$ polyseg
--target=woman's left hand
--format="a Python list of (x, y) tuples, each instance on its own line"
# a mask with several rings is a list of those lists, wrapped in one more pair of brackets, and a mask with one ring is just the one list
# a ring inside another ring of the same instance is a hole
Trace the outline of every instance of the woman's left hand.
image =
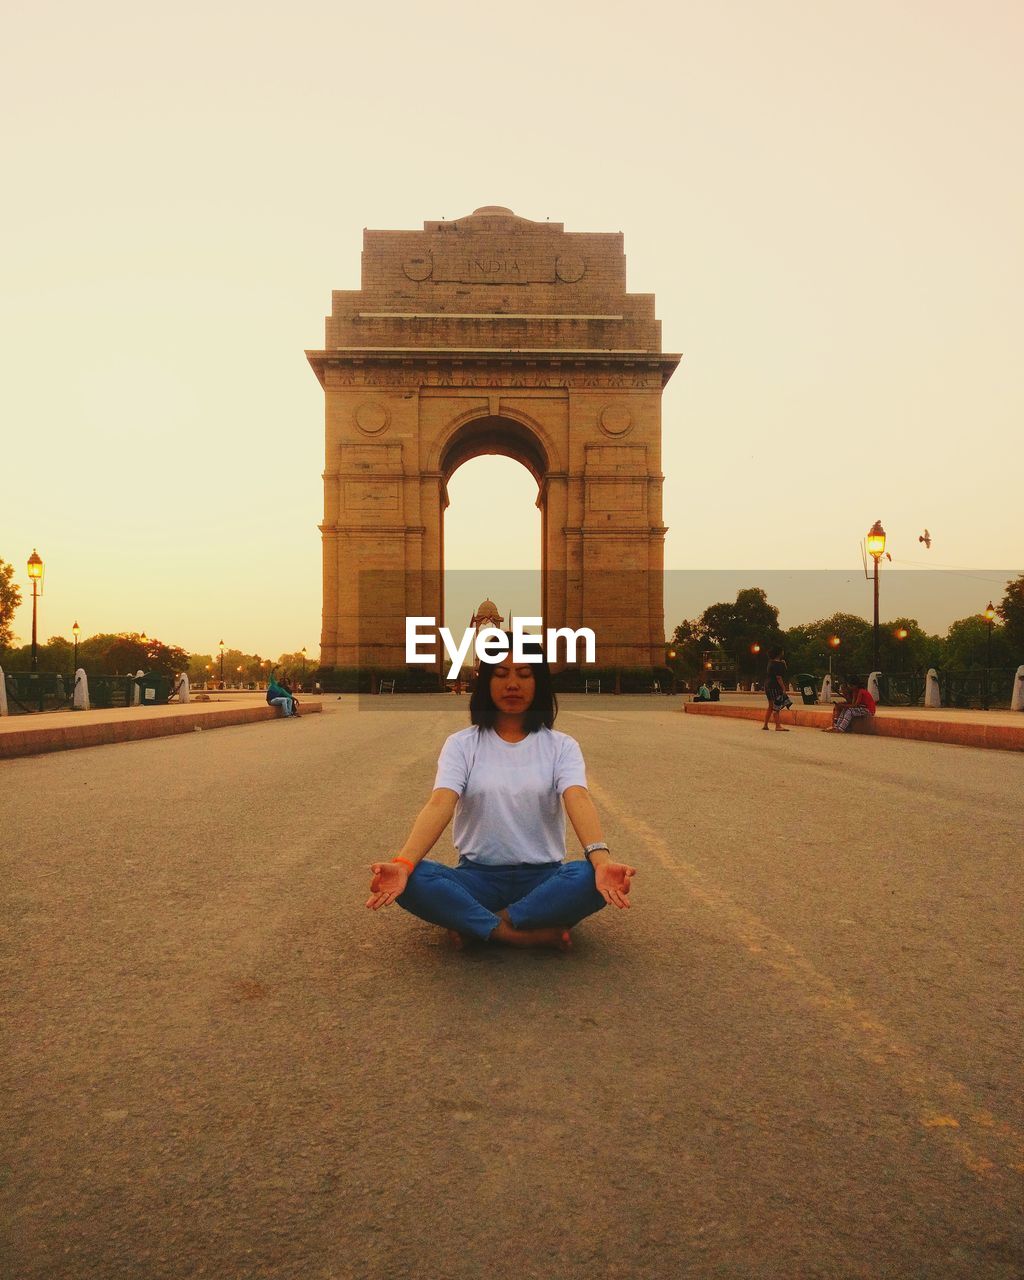
[(595, 867), (595, 883), (597, 890), (608, 904), (617, 906), (621, 909), (631, 907), (628, 899), (632, 877), (636, 874), (636, 870), (628, 865), (611, 862), (606, 862)]

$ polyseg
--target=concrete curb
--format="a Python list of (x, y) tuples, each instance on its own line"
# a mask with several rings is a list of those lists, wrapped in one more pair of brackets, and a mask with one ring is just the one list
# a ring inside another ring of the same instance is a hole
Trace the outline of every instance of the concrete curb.
[[(256, 722), (282, 719), (277, 709), (266, 705), (252, 705), (187, 711), (183, 708), (177, 715), (147, 716), (148, 708), (137, 708), (126, 718), (74, 723), (74, 713), (68, 713), (69, 723), (8, 727), (0, 728), (0, 759), (21, 757), (78, 748), (136, 741), (158, 737)], [(304, 703), (301, 716), (320, 713), (323, 705), (317, 703)]]
[[(885, 713), (876, 715), (870, 721), (863, 719), (854, 721), (854, 732), (874, 736), (892, 737), (954, 745), (1005, 750), (1024, 751), (1024, 725), (990, 724), (942, 719), (940, 711), (928, 719), (904, 716), (886, 709)], [(762, 721), (764, 717), (764, 707), (706, 703), (685, 703), (681, 711), (688, 714)], [(783, 725), (823, 729), (831, 723), (831, 708), (821, 707), (797, 706), (780, 714)]]

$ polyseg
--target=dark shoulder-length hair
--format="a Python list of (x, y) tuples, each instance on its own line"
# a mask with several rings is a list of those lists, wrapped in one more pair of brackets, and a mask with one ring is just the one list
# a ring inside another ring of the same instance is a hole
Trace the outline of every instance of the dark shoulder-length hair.
[[(523, 725), (528, 733), (533, 733), (543, 727), (552, 728), (558, 711), (557, 698), (553, 687), (550, 669), (546, 660), (542, 657), (528, 664), (534, 673), (535, 687), (534, 699), (525, 713)], [(491, 696), (491, 679), (495, 668), (512, 663), (512, 636), (507, 632), (509, 639), (509, 652), (502, 658), (487, 659), (481, 658), (477, 670), (474, 690), (470, 699), (469, 709), (471, 724), (483, 728), (492, 728), (499, 712)]]

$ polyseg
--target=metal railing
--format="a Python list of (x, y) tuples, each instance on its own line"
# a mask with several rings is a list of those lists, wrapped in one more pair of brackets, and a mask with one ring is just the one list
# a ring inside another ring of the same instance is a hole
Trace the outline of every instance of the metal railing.
[(73, 677), (63, 677), (55, 673), (46, 672), (12, 673), (5, 672), (5, 684), (10, 714), (34, 713), (60, 709), (69, 705), (73, 688)]
[(135, 680), (133, 676), (115, 676), (95, 675), (88, 678), (90, 707), (94, 709), (102, 709), (120, 707), (128, 707), (132, 705)]
[[(1016, 671), (1007, 669), (974, 669), (963, 671), (937, 670), (942, 707), (966, 709), (1004, 709), (1010, 706)], [(887, 706), (923, 706), (927, 675), (922, 672), (881, 673), (879, 680), (880, 702)]]
[[(48, 711), (69, 709), (73, 703), (75, 676), (47, 672), (5, 673), (5, 683), (10, 714), (32, 714)], [(135, 681), (133, 676), (92, 675), (88, 677), (90, 705), (93, 709), (102, 709), (132, 706)]]

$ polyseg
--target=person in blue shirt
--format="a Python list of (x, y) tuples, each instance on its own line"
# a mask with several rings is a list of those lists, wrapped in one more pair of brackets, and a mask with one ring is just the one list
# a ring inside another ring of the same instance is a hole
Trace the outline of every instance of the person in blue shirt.
[[(456, 946), (471, 938), (523, 947), (548, 946), (566, 950), (571, 946), (570, 928), (606, 905), (627, 908), (634, 867), (613, 860), (587, 786), (583, 756), (576, 740), (552, 728), (558, 707), (546, 661), (515, 664), (509, 657), (481, 663), (469, 709), (472, 727), (449, 736), (441, 750), (433, 792), (392, 860), (373, 863), (368, 909), (377, 910), (395, 903), (419, 918), (446, 928)], [(458, 865), (453, 867), (426, 858), (452, 819)], [(565, 819), (566, 814), (584, 848), (585, 861), (565, 861)]]

